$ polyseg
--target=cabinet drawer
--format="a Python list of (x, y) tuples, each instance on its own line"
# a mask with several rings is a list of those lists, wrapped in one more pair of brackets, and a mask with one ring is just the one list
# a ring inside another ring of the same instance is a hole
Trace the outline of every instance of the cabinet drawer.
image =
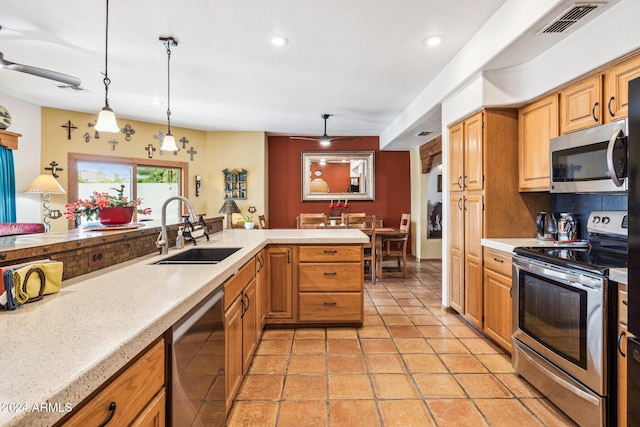
[[(98, 425), (108, 418), (110, 413), (114, 412), (109, 424), (116, 425), (129, 425), (147, 405), (162, 388), (164, 384), (165, 361), (164, 356), (164, 341), (159, 341), (127, 369), (115, 378), (112, 382), (85, 405), (80, 408), (64, 425), (69, 426), (94, 426)], [(115, 410), (109, 409), (115, 402)]]
[(321, 262), (326, 261), (330, 262), (341, 261), (362, 261), (362, 246), (299, 246), (299, 262)]
[(361, 263), (308, 263), (299, 265), (299, 291), (314, 291), (318, 292), (337, 291), (352, 291), (359, 292), (363, 290), (363, 271)]
[(510, 277), (512, 276), (512, 254), (506, 252), (500, 251), (484, 247), (484, 267), (493, 271), (504, 275)]
[(256, 266), (255, 258), (254, 258), (248, 262), (233, 276), (226, 281), (224, 287), (224, 309), (226, 310), (249, 282), (254, 278), (255, 278)]
[(306, 321), (329, 322), (357, 322), (361, 323), (363, 320), (363, 297), (361, 292), (345, 293), (321, 292), (313, 293), (309, 292), (299, 293), (299, 321)]
[(628, 301), (628, 292), (626, 291), (626, 287), (622, 288), (619, 288), (618, 293), (618, 319), (619, 323), (626, 325), (628, 324), (628, 305), (624, 303)]

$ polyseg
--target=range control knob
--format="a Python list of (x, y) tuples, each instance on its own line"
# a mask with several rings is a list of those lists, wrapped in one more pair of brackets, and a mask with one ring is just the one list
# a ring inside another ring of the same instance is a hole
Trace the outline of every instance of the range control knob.
[(602, 219), (602, 223), (604, 224), (608, 224), (610, 222), (610, 218), (608, 217), (603, 217)]
[(595, 216), (592, 218), (592, 222), (596, 224), (600, 222), (600, 218), (599, 216)]

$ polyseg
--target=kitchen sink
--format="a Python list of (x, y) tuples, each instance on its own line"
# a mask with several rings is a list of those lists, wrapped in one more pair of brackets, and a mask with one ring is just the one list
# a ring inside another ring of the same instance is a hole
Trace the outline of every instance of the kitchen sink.
[(215, 264), (225, 259), (242, 248), (193, 248), (156, 262), (153, 264)]

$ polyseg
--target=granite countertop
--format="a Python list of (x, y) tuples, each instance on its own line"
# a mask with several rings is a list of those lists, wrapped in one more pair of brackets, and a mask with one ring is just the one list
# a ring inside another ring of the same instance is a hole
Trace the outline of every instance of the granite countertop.
[[(533, 238), (485, 238), (481, 240), (482, 246), (487, 247), (506, 252), (512, 252), (517, 247), (559, 247), (554, 241), (546, 241)], [(609, 270), (609, 279), (612, 281), (625, 284), (628, 284), (628, 269), (624, 268), (613, 268)]]
[[(315, 229), (291, 230), (228, 230), (212, 235), (209, 242), (200, 240), (197, 247), (242, 247), (237, 252), (218, 264), (202, 265), (151, 265), (169, 255), (149, 255), (123, 264), (65, 281), (60, 293), (47, 296), (41, 301), (26, 305), (13, 312), (1, 312), (0, 333), (4, 340), (0, 353), (4, 368), (0, 381), (0, 425), (13, 426), (21, 425), (40, 426), (51, 425), (64, 416), (64, 411), (41, 412), (33, 410), (34, 406), (46, 402), (64, 409), (66, 404), (76, 406), (204, 298), (219, 287), (228, 278), (268, 244), (359, 244), (368, 242), (368, 237), (357, 229)], [(169, 256), (179, 252), (170, 249)]]

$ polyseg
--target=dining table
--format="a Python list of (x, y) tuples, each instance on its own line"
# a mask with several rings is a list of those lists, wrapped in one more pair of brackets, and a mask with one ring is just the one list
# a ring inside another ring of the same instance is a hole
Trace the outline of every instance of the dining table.
[[(382, 248), (383, 238), (388, 237), (402, 237), (407, 236), (408, 232), (395, 227), (375, 227), (375, 241), (372, 246), (374, 251), (373, 255), (375, 260), (376, 279), (382, 279)], [(370, 228), (363, 228), (360, 230), (371, 237), (373, 234), (374, 229)]]

